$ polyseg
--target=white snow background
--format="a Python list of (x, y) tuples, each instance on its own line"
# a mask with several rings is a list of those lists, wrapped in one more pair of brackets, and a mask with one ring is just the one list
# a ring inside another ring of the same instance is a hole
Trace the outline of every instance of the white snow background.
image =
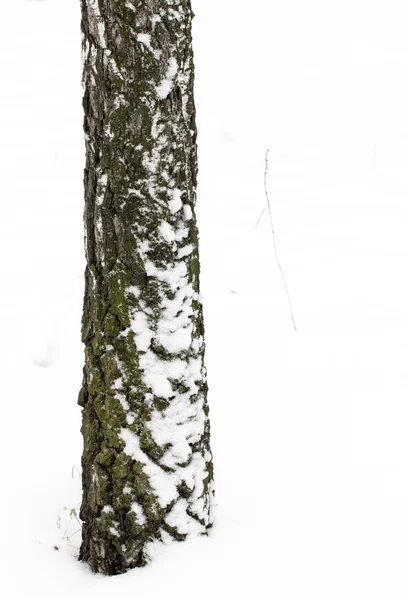
[[(84, 146), (82, 137), (80, 7), (79, 0), (0, 0), (0, 154), (1, 190), (0, 248), (1, 388), (1, 517), (0, 594), (2, 598), (137, 598), (175, 600), (214, 598), (290, 600), (406, 600), (408, 593), (408, 66), (407, 6), (405, 0), (251, 0), (195, 0), (196, 97), (199, 133), (199, 190), (198, 207), (217, 502), (216, 524), (210, 537), (164, 547), (150, 566), (112, 579), (94, 575), (74, 559), (81, 539), (68, 512), (80, 502), (79, 468), (82, 443), (77, 395), (82, 377), (83, 350), (80, 339), (84, 260), (82, 226)], [(267, 215), (254, 227), (265, 204), (263, 181), (265, 149), (270, 148), (268, 182), (280, 258), (290, 290), (298, 332), (293, 329), (284, 289), (273, 253), (271, 231)]]

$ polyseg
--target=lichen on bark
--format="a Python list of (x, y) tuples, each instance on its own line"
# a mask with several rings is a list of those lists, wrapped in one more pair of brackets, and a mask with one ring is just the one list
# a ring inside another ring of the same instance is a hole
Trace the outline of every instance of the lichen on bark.
[(213, 470), (210, 446), (203, 320), (199, 286), (198, 236), (195, 215), (197, 162), (195, 112), (193, 93), (194, 72), (191, 33), (191, 0), (81, 0), (84, 68), (84, 126), (86, 149), (84, 221), (86, 260), (82, 338), (85, 345), (85, 367), (79, 403), (83, 408), (83, 498), (80, 515), (83, 521), (83, 539), (79, 558), (87, 562), (93, 571), (113, 575), (148, 562), (150, 544), (207, 532), (212, 524)]

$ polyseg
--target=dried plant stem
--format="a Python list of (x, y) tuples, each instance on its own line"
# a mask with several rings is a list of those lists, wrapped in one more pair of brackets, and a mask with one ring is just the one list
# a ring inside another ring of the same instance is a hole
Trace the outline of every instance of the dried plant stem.
[(286, 293), (289, 305), (290, 310), (291, 318), (295, 331), (297, 331), (290, 294), (283, 271), (278, 255), (276, 241), (275, 233), (272, 215), (270, 199), (269, 198), (267, 182), (268, 170), (268, 158), (269, 150), (266, 150), (265, 157), (264, 182), (264, 188), (267, 204), (258, 219), (256, 226), (258, 225), (267, 207), (269, 215), (271, 228), (272, 232), (272, 236), (274, 252), (277, 264), (279, 269)]

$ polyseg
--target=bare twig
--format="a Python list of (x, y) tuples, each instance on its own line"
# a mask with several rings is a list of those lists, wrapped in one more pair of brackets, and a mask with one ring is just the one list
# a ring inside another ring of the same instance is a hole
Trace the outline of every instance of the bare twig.
[[(57, 518), (57, 524), (58, 528), (61, 528), (61, 512), (66, 511), (64, 512), (69, 512), (69, 521), (65, 529), (62, 539), (69, 540), (77, 533), (82, 530), (82, 524), (78, 517), (78, 507), (70, 509), (66, 507), (62, 507), (59, 512)], [(73, 519), (75, 519), (79, 526), (79, 529), (72, 534), (67, 536), (68, 530), (71, 525)]]
[(268, 158), (269, 150), (266, 150), (265, 157), (264, 182), (264, 188), (267, 204), (264, 209), (260, 216), (256, 225), (257, 226), (261, 219), (266, 209), (268, 209), (269, 216), (272, 233), (273, 244), (275, 257), (281, 276), (285, 289), (288, 300), (290, 310), (291, 318), (295, 332), (297, 329), (294, 317), (292, 304), (290, 295), (281, 264), (278, 255), (273, 221), (271, 209), (271, 205), (269, 197), (267, 184), (268, 168)]
[(73, 537), (80, 532), (81, 532), (82, 528), (82, 525), (81, 528), (78, 529), (73, 533), (68, 536), (65, 534), (63, 538), (65, 540), (70, 541), (72, 537)]
[(268, 205), (265, 205), (265, 206), (260, 214), (256, 223), (254, 227), (255, 230), (258, 226), (260, 222), (268, 207)]

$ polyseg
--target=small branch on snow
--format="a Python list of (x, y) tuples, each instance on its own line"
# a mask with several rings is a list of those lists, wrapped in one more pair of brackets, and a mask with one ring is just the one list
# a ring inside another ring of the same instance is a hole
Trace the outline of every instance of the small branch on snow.
[(255, 230), (258, 226), (260, 222), (268, 207), (268, 205), (266, 205), (263, 209), (259, 216), (257, 221), (254, 227)]
[(267, 203), (260, 215), (255, 226), (256, 229), (261, 220), (266, 210), (267, 210), (269, 214), (275, 258), (279, 269), (286, 293), (289, 305), (290, 310), (291, 318), (295, 331), (297, 331), (290, 294), (283, 271), (278, 255), (273, 221), (271, 209), (271, 205), (269, 197), (267, 184), (268, 168), (268, 159), (269, 149), (267, 149), (265, 155), (264, 182), (264, 189)]

